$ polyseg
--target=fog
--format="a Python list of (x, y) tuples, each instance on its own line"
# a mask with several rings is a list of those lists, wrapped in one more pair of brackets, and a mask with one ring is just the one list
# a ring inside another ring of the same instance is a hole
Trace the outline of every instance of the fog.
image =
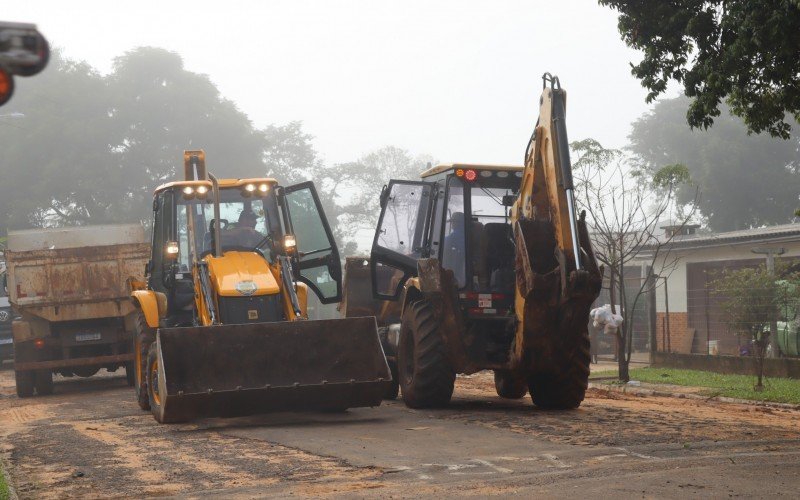
[[(624, 147), (631, 122), (647, 110), (642, 87), (630, 74), (629, 63), (640, 58), (619, 39), (614, 12), (591, 1), (542, 2), (522, 1), (441, 1), (435, 2), (315, 1), (282, 1), (178, 2), (139, 1), (134, 4), (94, 1), (67, 3), (54, 1), (6, 2), (2, 16), (6, 20), (32, 22), (69, 58), (84, 60), (102, 72), (110, 71), (113, 58), (139, 46), (163, 47), (181, 54), (188, 70), (208, 74), (221, 92), (252, 119), (256, 127), (299, 120), (325, 162), (344, 162), (389, 144), (445, 161), (521, 163), (525, 145), (536, 120), (542, 72), (557, 73), (569, 93), (568, 116), (570, 139), (593, 137), (607, 147)], [(26, 82), (20, 81), (17, 92), (23, 92)]]

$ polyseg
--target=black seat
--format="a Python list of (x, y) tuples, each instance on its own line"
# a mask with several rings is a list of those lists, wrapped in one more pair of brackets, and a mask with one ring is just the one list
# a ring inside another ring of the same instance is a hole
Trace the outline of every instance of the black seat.
[(515, 253), (512, 229), (510, 224), (502, 223), (487, 223), (484, 227), (484, 231), (487, 242), (487, 265), (491, 278), (490, 282), (492, 291), (501, 292), (508, 292), (514, 289), (514, 263)]

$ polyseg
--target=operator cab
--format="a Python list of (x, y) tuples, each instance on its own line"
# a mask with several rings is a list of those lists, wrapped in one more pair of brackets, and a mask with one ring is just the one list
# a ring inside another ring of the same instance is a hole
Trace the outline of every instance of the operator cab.
[(373, 285), (376, 297), (391, 300), (398, 298), (404, 281), (417, 274), (417, 260), (421, 258), (437, 258), (442, 268), (452, 271), (458, 288), (462, 306), (470, 316), (491, 317), (511, 315), (515, 283), (513, 234), (510, 219), (510, 210), (520, 187), (523, 167), (473, 164), (444, 164), (429, 169), (421, 174), (422, 181), (392, 180), (381, 194), (382, 211), (372, 249)]
[(219, 224), (220, 249), (223, 255), (229, 252), (249, 252), (261, 255), (268, 264), (275, 265), (278, 255), (292, 255), (294, 274), (293, 279), (304, 283), (325, 303), (339, 302), (341, 295), (341, 266), (336, 245), (313, 183), (307, 182), (287, 187), (279, 186), (276, 180), (269, 178), (219, 179), (219, 216), (215, 218), (215, 207), (212, 182), (208, 180), (189, 180), (168, 183), (157, 188), (154, 197), (154, 219), (152, 255), (146, 272), (150, 289), (167, 294), (169, 310), (166, 321), (169, 326), (187, 326), (194, 322), (193, 309), (196, 294), (193, 273), (194, 264), (215, 254), (215, 226)]

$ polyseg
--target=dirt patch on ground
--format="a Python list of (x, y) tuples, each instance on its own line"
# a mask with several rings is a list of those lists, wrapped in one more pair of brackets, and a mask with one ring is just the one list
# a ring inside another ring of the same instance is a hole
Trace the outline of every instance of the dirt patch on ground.
[[(542, 411), (535, 408), (527, 397), (517, 401), (506, 401), (495, 396), (492, 372), (482, 372), (469, 377), (459, 377), (457, 384), (458, 390), (452, 407), (462, 411), (448, 413), (445, 418), (460, 420), (542, 437), (555, 442), (584, 445), (628, 446), (659, 443), (689, 443), (699, 441), (800, 440), (800, 411), (698, 400), (666, 397), (646, 397), (590, 389), (583, 404), (578, 410), (560, 412)], [(479, 409), (483, 410), (478, 414), (462, 410)]]
[[(207, 420), (189, 424), (159, 425), (137, 406), (122, 374), (86, 379), (57, 381), (55, 395), (21, 400), (14, 395), (13, 370), (0, 370), (0, 454), (11, 467), (12, 478), (22, 498), (104, 498), (153, 496), (232, 495), (245, 498), (266, 494), (281, 496), (382, 496), (399, 494), (477, 496), (518, 494), (516, 483), (474, 482), (434, 483), (419, 479), (399, 479), (402, 472), (354, 465), (334, 457), (337, 450), (320, 455), (258, 439), (233, 435), (225, 429), (248, 425), (248, 421)], [(646, 465), (669, 456), (669, 451), (702, 442), (705, 448), (691, 454), (698, 459), (713, 452), (714, 440), (741, 454), (777, 453), (800, 446), (800, 411), (696, 400), (638, 396), (591, 389), (579, 410), (552, 413), (536, 409), (528, 398), (511, 401), (496, 397), (490, 371), (458, 379), (453, 400), (449, 408), (417, 412), (438, 420), (440, 426), (475, 424), (574, 445), (605, 445), (613, 447), (584, 465), (616, 471), (612, 462), (637, 457)], [(663, 453), (655, 458), (646, 447), (660, 448)], [(545, 475), (540, 481), (556, 481), (558, 476)], [(607, 484), (616, 484), (615, 476), (609, 476)], [(468, 427), (464, 427), (465, 440), (470, 436)], [(464, 446), (481, 447), (475, 441)]]
[[(274, 486), (282, 482), (308, 483), (311, 489), (325, 488), (314, 483), (324, 478), (326, 483), (341, 481), (336, 491), (352, 491), (372, 487), (380, 472), (374, 469), (353, 467), (337, 459), (319, 456), (263, 441), (228, 436), (200, 424), (158, 425), (148, 413), (140, 411), (134, 402), (132, 390), (124, 388), (124, 379), (84, 380), (75, 384), (59, 385), (56, 395), (42, 398), (19, 399), (8, 392), (13, 390), (13, 371), (3, 370), (0, 374), (0, 433), (3, 438), (2, 455), (12, 466), (12, 477), (21, 498), (104, 498), (191, 494), (195, 492)], [(101, 389), (92, 394), (91, 388), (99, 385)]]

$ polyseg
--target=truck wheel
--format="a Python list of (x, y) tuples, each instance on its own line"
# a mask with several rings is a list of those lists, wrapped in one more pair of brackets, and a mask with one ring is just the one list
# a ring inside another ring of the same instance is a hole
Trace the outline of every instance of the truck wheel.
[(559, 410), (574, 409), (579, 407), (585, 396), (585, 392), (587, 388), (590, 369), (590, 343), (587, 331), (582, 331), (576, 341), (571, 347), (564, 346), (555, 352), (561, 352), (560, 359), (556, 361), (555, 367), (546, 372), (533, 373), (527, 380), (533, 403), (540, 408), (545, 409)]
[(159, 393), (158, 377), (159, 363), (157, 350), (157, 346), (154, 342), (150, 346), (147, 358), (147, 390), (149, 401), (150, 411), (158, 423), (177, 423), (184, 420), (171, 418), (165, 413), (162, 396)]
[(135, 371), (135, 362), (127, 362), (124, 367), (126, 372), (126, 382), (129, 387), (134, 387), (136, 382)]
[(15, 371), (16, 391), (18, 397), (23, 398), (33, 396), (35, 385), (35, 372), (31, 371)]
[(135, 358), (133, 364), (133, 374), (135, 392), (138, 405), (142, 410), (149, 411), (150, 407), (147, 385), (147, 360), (150, 346), (155, 340), (155, 330), (148, 326), (143, 313), (139, 311), (136, 316), (135, 321), (135, 333), (133, 350)]
[(392, 377), (392, 381), (383, 399), (388, 400), (396, 400), (399, 394), (399, 385), (398, 372), (396, 362), (389, 361), (388, 364)]
[(505, 370), (494, 370), (494, 379), (496, 392), (500, 397), (508, 399), (519, 399), (525, 396), (528, 391), (527, 382), (525, 377), (515, 373)]
[(40, 370), (35, 372), (34, 371), (35, 385), (37, 394), (41, 396), (44, 395), (49, 395), (53, 393), (53, 385), (52, 370)]
[(410, 302), (403, 314), (398, 350), (398, 376), (404, 402), (409, 408), (422, 408), (444, 406), (450, 401), (454, 388), (455, 374), (447, 361), (445, 348), (440, 329), (440, 321), (436, 318), (433, 306), (426, 299)]

